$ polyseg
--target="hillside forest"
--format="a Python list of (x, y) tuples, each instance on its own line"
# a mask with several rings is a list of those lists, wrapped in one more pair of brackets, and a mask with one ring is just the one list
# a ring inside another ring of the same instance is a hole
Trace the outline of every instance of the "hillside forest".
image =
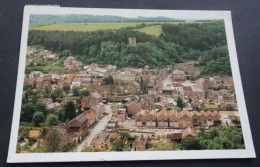
[[(110, 64), (116, 65), (120, 68), (125, 67), (144, 67), (146, 64), (153, 68), (161, 68), (178, 63), (193, 61), (199, 61), (198, 67), (199, 65), (201, 68), (201, 76), (222, 75), (232, 75), (229, 58), (225, 30), (224, 21), (220, 20), (214, 20), (216, 21), (201, 23), (180, 23), (176, 24), (166, 23), (157, 23), (151, 24), (140, 23), (133, 27), (126, 27), (114, 30), (113, 29), (90, 31), (92, 32), (68, 31), (56, 31), (30, 30), (28, 36), (28, 45), (39, 45), (56, 53), (60, 54), (64, 57), (71, 56), (75, 56), (79, 60), (86, 64), (96, 63), (105, 65)], [(159, 36), (151, 35), (138, 31), (135, 29), (152, 26), (157, 24), (161, 25), (161, 32)], [(128, 43), (128, 37), (136, 37), (136, 46), (130, 45)]]

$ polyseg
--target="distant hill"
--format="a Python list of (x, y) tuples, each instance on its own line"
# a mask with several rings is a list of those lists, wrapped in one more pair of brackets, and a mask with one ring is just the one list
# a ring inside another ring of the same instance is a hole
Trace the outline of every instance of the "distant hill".
[[(201, 75), (232, 75), (231, 72), (230, 63), (226, 38), (224, 22), (223, 20), (219, 20), (209, 23), (187, 23), (183, 24), (161, 23), (158, 25), (151, 25), (147, 23), (142, 23), (138, 24), (134, 27), (126, 27), (100, 30), (82, 32), (84, 31), (62, 31), (30, 30), (28, 36), (28, 45), (39, 45), (56, 53), (60, 54), (64, 57), (70, 56), (74, 56), (85, 64), (97, 63), (102, 65), (113, 64), (120, 68), (125, 67), (135, 67), (139, 68), (148, 65), (153, 68), (161, 68), (178, 63), (195, 60), (198, 61), (201, 68)], [(129, 37), (136, 37), (136, 45), (129, 44)], [(149, 30), (151, 34), (153, 34), (159, 31), (160, 35), (149, 35)], [(31, 70), (41, 70), (39, 69), (31, 68)], [(155, 31), (155, 26), (160, 27)]]
[(185, 20), (174, 19), (166, 17), (145, 17), (129, 18), (116, 16), (102, 15), (104, 16), (94, 15), (82, 15), (70, 14), (68, 15), (31, 15), (30, 18), (30, 23), (110, 23), (129, 22), (185, 22)]

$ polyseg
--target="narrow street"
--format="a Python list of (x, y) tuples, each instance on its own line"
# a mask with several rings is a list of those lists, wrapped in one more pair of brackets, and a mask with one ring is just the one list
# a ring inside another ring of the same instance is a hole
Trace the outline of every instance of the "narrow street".
[(109, 113), (100, 120), (99, 121), (93, 128), (89, 134), (79, 146), (78, 145), (77, 152), (81, 152), (86, 144), (89, 145), (95, 136), (99, 133), (106, 128), (107, 124), (107, 123), (111, 117), (112, 116), (111, 107), (108, 105), (104, 106), (106, 107), (105, 112)]
[(164, 79), (163, 84), (163, 89), (166, 90), (171, 90), (172, 89), (172, 85), (170, 84), (172, 84), (172, 80), (171, 75), (169, 75)]

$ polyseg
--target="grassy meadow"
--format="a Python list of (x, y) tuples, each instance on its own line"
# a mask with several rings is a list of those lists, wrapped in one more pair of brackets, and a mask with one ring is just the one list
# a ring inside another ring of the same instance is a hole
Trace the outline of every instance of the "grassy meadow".
[[(129, 27), (134, 28), (134, 30), (135, 30), (146, 33), (150, 35), (152, 35), (159, 36), (162, 32), (161, 25), (150, 25), (152, 24), (156, 24), (154, 23), (156, 22), (145, 22), (146, 26), (141, 28), (136, 28), (136, 26), (141, 24), (143, 23), (137, 22), (132, 22), (130, 23), (62, 23), (50, 24), (46, 24), (34, 23), (30, 24), (29, 29), (31, 30), (35, 30), (54, 31), (73, 31), (90, 32), (100, 30), (109, 30), (107, 29), (113, 30), (117, 30), (117, 29)], [(178, 22), (174, 22), (170, 24), (179, 24)], [(157, 24), (164, 24), (162, 23), (156, 23)]]
[(139, 29), (135, 29), (141, 32), (148, 33), (146, 34), (158, 36), (162, 33), (161, 25), (154, 25), (150, 26), (147, 26)]

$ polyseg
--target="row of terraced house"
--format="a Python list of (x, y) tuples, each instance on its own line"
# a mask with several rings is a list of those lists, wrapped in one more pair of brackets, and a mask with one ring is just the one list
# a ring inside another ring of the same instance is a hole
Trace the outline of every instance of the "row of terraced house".
[(202, 110), (200, 112), (193, 110), (195, 111), (190, 112), (186, 110), (180, 111), (182, 112), (178, 112), (175, 110), (167, 111), (164, 109), (158, 112), (154, 110), (150, 111), (144, 110), (137, 112), (136, 117), (136, 125), (139, 127), (161, 127), (166, 128), (164, 127), (175, 128), (180, 128), (180, 129), (188, 127), (201, 126), (201, 125), (209, 127), (215, 126), (219, 124), (220, 122), (220, 116), (218, 112), (219, 111), (208, 111), (206, 112)]

